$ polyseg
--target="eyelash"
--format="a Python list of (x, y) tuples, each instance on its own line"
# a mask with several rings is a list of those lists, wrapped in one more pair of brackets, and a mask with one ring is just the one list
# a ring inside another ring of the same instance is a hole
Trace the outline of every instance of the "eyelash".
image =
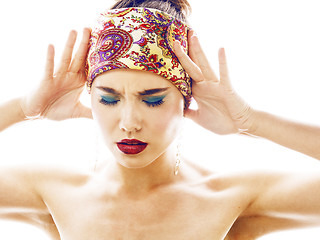
[(147, 104), (147, 106), (151, 107), (155, 107), (159, 106), (164, 103), (163, 99), (160, 100), (155, 102), (148, 102), (145, 100), (142, 101)]
[(120, 101), (120, 100), (108, 101), (103, 98), (103, 96), (101, 96), (100, 103), (104, 104), (105, 105), (113, 106), (117, 104), (118, 101)]
[[(149, 107), (156, 107), (162, 105), (164, 103), (163, 98), (159, 100), (154, 102), (149, 102), (146, 100), (142, 100), (142, 102), (147, 103), (145, 104)], [(103, 105), (113, 106), (117, 104), (120, 100), (108, 101), (103, 98), (103, 95), (100, 100), (100, 103), (105, 104)]]

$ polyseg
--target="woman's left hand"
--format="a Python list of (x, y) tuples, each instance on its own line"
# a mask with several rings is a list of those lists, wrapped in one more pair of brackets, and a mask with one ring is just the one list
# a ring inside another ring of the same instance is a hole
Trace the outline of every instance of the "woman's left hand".
[(253, 127), (254, 110), (239, 97), (233, 89), (230, 83), (227, 66), (225, 52), (223, 48), (219, 49), (219, 61), (220, 79), (217, 78), (208, 61), (202, 49), (197, 36), (194, 34), (193, 30), (191, 30), (188, 37), (189, 47), (189, 56), (184, 52), (178, 42), (175, 42), (174, 46), (176, 55), (184, 68), (193, 80), (192, 93), (193, 97), (196, 101), (198, 106), (198, 110), (193, 110), (189, 109), (185, 111), (185, 116), (191, 119), (203, 127), (217, 134), (225, 134), (236, 133), (251, 130)]

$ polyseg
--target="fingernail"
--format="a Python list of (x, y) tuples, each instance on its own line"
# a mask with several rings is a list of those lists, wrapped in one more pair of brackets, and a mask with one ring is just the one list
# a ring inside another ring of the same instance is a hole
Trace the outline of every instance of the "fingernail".
[(179, 41), (175, 40), (174, 41), (174, 45), (179, 48), (182, 49), (182, 47)]
[(219, 58), (226, 56), (225, 55), (225, 50), (222, 46), (221, 48), (219, 48), (218, 54)]
[(192, 37), (191, 35), (191, 39), (199, 39), (198, 35), (194, 30)]
[(188, 35), (192, 35), (190, 36), (196, 35), (196, 34), (195, 30), (191, 29), (188, 31)]

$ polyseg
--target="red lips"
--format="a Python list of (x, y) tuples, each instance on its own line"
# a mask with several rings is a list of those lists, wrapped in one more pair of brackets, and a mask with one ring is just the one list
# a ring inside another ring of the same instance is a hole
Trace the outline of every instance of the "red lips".
[(148, 144), (135, 139), (124, 139), (120, 141), (122, 142), (117, 142), (117, 146), (119, 149), (121, 151), (126, 154), (137, 154), (141, 152), (146, 148)]

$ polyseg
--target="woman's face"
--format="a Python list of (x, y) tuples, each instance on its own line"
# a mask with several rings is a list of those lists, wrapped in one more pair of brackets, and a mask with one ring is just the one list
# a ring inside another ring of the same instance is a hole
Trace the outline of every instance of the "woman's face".
[(164, 154), (179, 132), (182, 124), (183, 118), (184, 99), (178, 89), (171, 82), (156, 74), (140, 70), (118, 69), (104, 73), (98, 76), (94, 81), (91, 92), (92, 108), (93, 116), (99, 126), (106, 144), (120, 164), (129, 168), (141, 168), (147, 166), (160, 156)]

